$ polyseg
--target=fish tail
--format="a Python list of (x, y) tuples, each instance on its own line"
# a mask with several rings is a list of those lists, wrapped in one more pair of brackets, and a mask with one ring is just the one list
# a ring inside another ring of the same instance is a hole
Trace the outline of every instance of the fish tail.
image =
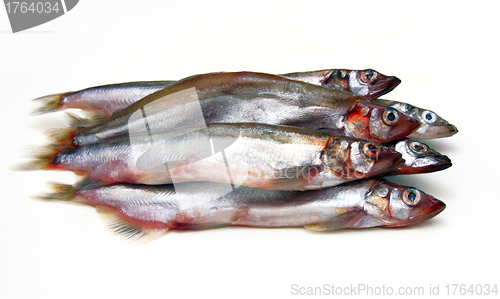
[(69, 127), (76, 130), (82, 129), (95, 126), (99, 124), (100, 124), (106, 120), (105, 116), (99, 113), (94, 112), (86, 113), (89, 117), (81, 117), (76, 115), (72, 113), (66, 112), (68, 113), (64, 113), (69, 120)]
[(50, 129), (44, 132), (44, 133), (50, 142), (58, 146), (73, 146), (73, 139), (76, 135), (78, 130), (77, 128), (58, 128), (56, 129)]
[(70, 128), (75, 129), (80, 129), (89, 127), (93, 125), (93, 123), (91, 119), (83, 117), (78, 116), (72, 113), (66, 112), (65, 115), (69, 120), (68, 124)]
[(28, 162), (8, 167), (12, 170), (17, 171), (23, 171), (46, 170), (62, 170), (62, 166), (59, 164), (58, 157), (62, 151), (68, 150), (66, 147), (54, 146), (48, 146), (36, 150), (36, 152), (31, 156), (35, 159)]
[(77, 188), (75, 188), (71, 185), (48, 182), (50, 183), (46, 183), (47, 187), (51, 190), (51, 193), (48, 193), (34, 196), (35, 199), (48, 200), (71, 201), (75, 200)]
[(76, 146), (74, 139), (78, 134), (81, 131), (86, 129), (97, 125), (103, 122), (106, 118), (100, 115), (94, 115), (88, 118), (84, 117), (81, 117), (71, 113), (65, 113), (66, 116), (69, 120), (69, 128), (58, 128), (46, 130), (44, 133), (50, 142), (51, 143), (60, 146), (72, 147)]
[(44, 114), (61, 110), (62, 108), (62, 101), (67, 94), (68, 93), (59, 93), (61, 94), (56, 94), (48, 95), (34, 99), (35, 102), (39, 103), (39, 107), (32, 111), (32, 114), (38, 115), (39, 114)]

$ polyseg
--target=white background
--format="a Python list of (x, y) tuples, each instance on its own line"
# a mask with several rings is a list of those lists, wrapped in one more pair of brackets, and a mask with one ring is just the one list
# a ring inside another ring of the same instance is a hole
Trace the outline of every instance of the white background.
[[(0, 9), (0, 53), (1, 149), (0, 170), (2, 185), (0, 216), (0, 290), (2, 298), (182, 298), (213, 294), (221, 298), (291, 298), (291, 285), (308, 286), (367, 284), (374, 287), (424, 287), (426, 295), (430, 284), (440, 284), (440, 295), (446, 294), (445, 284), (500, 284), (500, 195), (498, 179), (500, 148), (498, 133), (499, 125), (499, 1), (320, 1), (307, 3), (262, 1), (235, 2), (209, 1), (170, 2), (166, 1), (82, 1), (69, 13), (49, 23), (12, 35), (5, 10)], [(432, 109), (458, 127), (460, 132), (451, 138), (427, 142), (452, 159), (454, 166), (440, 173), (394, 178), (394, 181), (415, 186), (448, 203), (446, 210), (435, 219), (412, 228), (351, 230), (328, 233), (312, 233), (300, 228), (280, 229), (230, 228), (191, 232), (173, 232), (144, 246), (129, 245), (108, 233), (91, 207), (53, 202), (33, 201), (28, 196), (46, 191), (44, 181), (74, 182), (72, 173), (8, 171), (8, 166), (22, 160), (28, 146), (44, 144), (43, 130), (64, 125), (65, 119), (61, 113), (43, 116), (28, 115), (34, 107), (31, 99), (48, 94), (125, 81), (178, 79), (198, 73), (241, 70), (281, 73), (328, 68), (374, 69), (388, 75), (397, 75), (404, 83), (384, 97)]]

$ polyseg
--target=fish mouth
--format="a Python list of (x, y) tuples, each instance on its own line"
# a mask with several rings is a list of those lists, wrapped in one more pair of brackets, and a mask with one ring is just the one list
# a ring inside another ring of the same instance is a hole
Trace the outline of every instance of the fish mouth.
[(386, 77), (379, 80), (376, 85), (378, 87), (375, 90), (368, 95), (366, 97), (371, 100), (377, 98), (390, 92), (396, 88), (402, 81), (398, 78), (394, 76), (390, 76), (392, 77)]
[(447, 127), (450, 133), (453, 135), (459, 132), (457, 127), (455, 125), (451, 124), (447, 124)]
[(434, 199), (432, 204), (421, 209), (418, 214), (412, 217), (408, 220), (400, 220), (395, 223), (389, 225), (385, 225), (385, 227), (390, 228), (406, 227), (421, 223), (428, 220), (433, 218), (442, 212), (446, 208), (446, 204), (440, 200)]
[(427, 167), (413, 168), (415, 170), (412, 172), (404, 173), (407, 174), (412, 174), (427, 173), (440, 171), (448, 168), (452, 166), (451, 160), (450, 162), (442, 163), (435, 164), (426, 166)]
[(385, 94), (388, 93), (396, 88), (402, 81), (398, 78), (394, 76), (393, 77), (389, 77), (391, 78), (389, 79), (386, 87), (386, 91)]
[(403, 175), (418, 174), (435, 172), (443, 170), (448, 168), (452, 166), (451, 160), (450, 162), (446, 163), (442, 162), (437, 164), (430, 165), (422, 167), (415, 167), (404, 165), (398, 168), (397, 169), (386, 174), (384, 175)]
[(411, 224), (416, 224), (430, 219), (433, 218), (439, 214), (446, 208), (446, 204), (443, 202), (439, 200), (435, 200), (436, 202), (431, 208), (427, 208), (427, 212), (423, 215), (417, 216), (411, 220), (414, 222)]
[(435, 159), (436, 161), (437, 162), (424, 168), (428, 170), (425, 172), (433, 172), (443, 170), (448, 168), (452, 166), (452, 161), (447, 156), (443, 155), (440, 156), (442, 157), (436, 157)]
[(446, 155), (437, 154), (426, 158), (433, 160), (432, 161), (432, 164), (428, 164), (423, 166), (419, 166), (414, 163), (411, 165), (405, 165), (388, 174), (392, 175), (396, 175), (417, 174), (434, 172), (446, 169), (452, 166), (452, 162)]
[(440, 122), (427, 127), (424, 132), (418, 132), (421, 130), (418, 130), (410, 134), (408, 137), (418, 139), (429, 139), (444, 138), (452, 136), (458, 133), (459, 131), (455, 125), (444, 122)]
[(401, 139), (408, 136), (414, 132), (420, 125), (419, 121), (416, 119), (408, 116), (400, 112), (400, 118), (396, 125), (390, 129), (388, 139), (383, 142), (387, 143)]

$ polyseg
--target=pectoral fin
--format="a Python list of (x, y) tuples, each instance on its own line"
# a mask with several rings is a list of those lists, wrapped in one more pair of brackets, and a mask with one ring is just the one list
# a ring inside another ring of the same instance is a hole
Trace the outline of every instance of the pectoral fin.
[(288, 168), (275, 172), (271, 181), (261, 189), (276, 190), (303, 190), (306, 185), (323, 170), (323, 166), (317, 165), (312, 166), (300, 166)]
[(162, 236), (166, 233), (168, 229), (144, 229), (134, 225), (127, 222), (119, 216), (117, 211), (109, 207), (103, 206), (96, 206), (96, 210), (103, 223), (108, 230), (113, 234), (130, 243), (138, 244), (145, 244)]
[(353, 211), (349, 211), (339, 215), (326, 222), (311, 224), (305, 225), (304, 227), (309, 230), (316, 231), (329, 231), (341, 229), (346, 228), (354, 228), (354, 226), (362, 217), (366, 215), (365, 211), (358, 210)]

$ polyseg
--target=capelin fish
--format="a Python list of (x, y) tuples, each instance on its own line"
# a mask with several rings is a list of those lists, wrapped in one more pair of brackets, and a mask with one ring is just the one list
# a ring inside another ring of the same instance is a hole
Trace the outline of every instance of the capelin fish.
[(284, 74), (283, 76), (296, 80), (330, 88), (341, 90), (372, 100), (390, 92), (400, 84), (401, 80), (394, 76), (387, 76), (372, 69), (359, 70), (339, 69), (330, 69), (326, 70), (303, 72)]
[(148, 135), (144, 134), (93, 144), (72, 149), (54, 149), (52, 153), (40, 155), (40, 160), (33, 161), (24, 168), (30, 170), (40, 169), (69, 170), (81, 175), (110, 184), (119, 182), (149, 184), (162, 184), (193, 181), (207, 181), (231, 184), (270, 190), (304, 190), (325, 188), (346, 182), (378, 175), (394, 170), (404, 164), (401, 155), (388, 147), (368, 141), (336, 136), (310, 129), (256, 124), (213, 124), (204, 129), (181, 129), (175, 131)]
[(422, 139), (432, 139), (449, 137), (458, 133), (457, 127), (451, 124), (431, 110), (420, 108), (406, 103), (381, 99), (376, 99), (372, 102), (388, 107), (391, 107), (408, 116), (418, 120), (420, 124), (419, 128), (408, 136), (409, 138)]
[(445, 203), (415, 188), (399, 185), (380, 179), (368, 179), (321, 190), (307, 191), (270, 191), (241, 187), (231, 190), (227, 190), (227, 185), (204, 182), (179, 184), (175, 190), (173, 185), (151, 186), (121, 184), (89, 188), (64, 185), (53, 185), (56, 193), (43, 196), (41, 198), (80, 202), (96, 207), (107, 228), (112, 232), (129, 241), (143, 243), (158, 237), (170, 230), (205, 229), (224, 226), (275, 227), (304, 227), (309, 230), (318, 231), (329, 231), (347, 228), (356, 229), (375, 227), (403, 227), (417, 224), (434, 217), (445, 209)]
[(386, 175), (395, 175), (414, 174), (434, 172), (446, 169), (452, 166), (451, 160), (446, 156), (436, 151), (425, 144), (416, 140), (410, 139), (405, 139), (396, 142), (390, 146), (395, 150), (400, 153), (405, 161), (405, 164), (394, 171), (393, 171)]
[[(88, 128), (57, 132), (52, 137), (53, 142), (60, 145), (80, 146), (100, 142), (121, 136), (125, 136), (143, 125), (146, 117), (151, 131), (162, 131), (184, 126), (190, 126), (197, 121), (205, 123), (266, 123), (276, 125), (288, 125), (325, 130), (332, 134), (364, 139), (382, 143), (386, 143), (403, 138), (415, 130), (419, 125), (417, 121), (400, 113), (395, 109), (368, 102), (363, 98), (348, 93), (288, 79), (280, 76), (259, 73), (242, 72), (209, 74), (191, 77), (176, 83), (147, 96), (102, 122)], [(141, 117), (130, 118), (135, 114)]]
[[(105, 85), (88, 88), (73, 92), (49, 95), (35, 99), (35, 101), (40, 102), (40, 107), (33, 113), (38, 114), (74, 108), (100, 113), (108, 117), (124, 109), (133, 103), (148, 95), (164, 88), (176, 82), (177, 81), (144, 81), (142, 82), (133, 82)], [(372, 69), (360, 70), (334, 69), (317, 71), (283, 74), (282, 76), (292, 79), (344, 91), (370, 99), (376, 98), (391, 91), (402, 81), (396, 77), (384, 75)]]

